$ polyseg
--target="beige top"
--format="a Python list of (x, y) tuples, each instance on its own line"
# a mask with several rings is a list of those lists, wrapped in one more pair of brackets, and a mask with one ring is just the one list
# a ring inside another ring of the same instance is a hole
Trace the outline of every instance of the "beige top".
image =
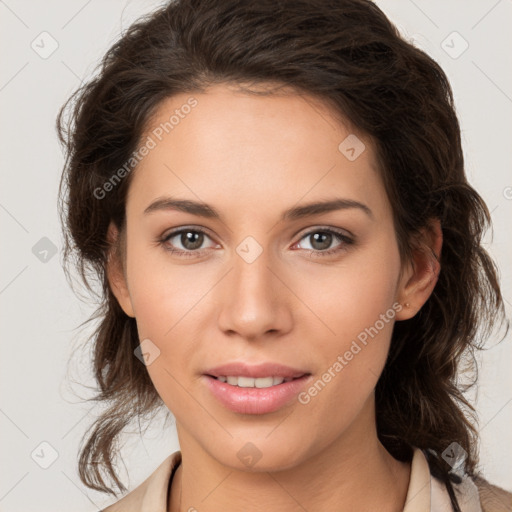
[[(151, 475), (137, 487), (115, 503), (101, 512), (167, 512), (167, 502), (171, 476), (181, 461), (181, 451), (176, 451), (165, 459)], [(410, 480), (405, 505), (403, 512), (452, 512), (450, 499), (445, 487), (441, 482), (431, 476), (426, 458), (421, 449), (415, 448), (412, 459)], [(478, 488), (469, 477), (465, 477), (461, 483), (454, 485), (462, 512), (486, 512), (481, 507)], [(512, 510), (507, 507), (502, 510)]]

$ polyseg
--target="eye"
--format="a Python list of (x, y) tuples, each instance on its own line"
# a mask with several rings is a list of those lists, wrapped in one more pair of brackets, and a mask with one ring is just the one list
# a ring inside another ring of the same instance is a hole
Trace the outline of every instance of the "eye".
[[(181, 228), (165, 235), (159, 242), (168, 251), (179, 256), (190, 257), (201, 255), (206, 248), (202, 247), (206, 239), (211, 239), (206, 232), (198, 228)], [(348, 236), (342, 232), (331, 228), (318, 228), (303, 235), (300, 240), (310, 240), (311, 249), (304, 249), (312, 255), (323, 257), (344, 251), (354, 243), (354, 239)], [(333, 242), (338, 241), (338, 244), (332, 247)], [(211, 248), (215, 246), (214, 242), (210, 247)], [(182, 248), (175, 247), (180, 244)]]
[[(308, 251), (313, 255), (322, 257), (334, 254), (346, 250), (348, 246), (352, 245), (355, 241), (350, 237), (340, 231), (329, 228), (317, 228), (316, 230), (310, 231), (303, 236), (300, 240), (309, 240), (312, 249), (304, 249)], [(332, 248), (332, 245), (337, 239), (339, 243)]]
[[(210, 238), (204, 231), (196, 228), (183, 228), (166, 234), (160, 241), (164, 248), (174, 254), (185, 256), (195, 256), (204, 250), (200, 248), (204, 243), (206, 238)], [(176, 245), (180, 245), (184, 249), (176, 248)]]

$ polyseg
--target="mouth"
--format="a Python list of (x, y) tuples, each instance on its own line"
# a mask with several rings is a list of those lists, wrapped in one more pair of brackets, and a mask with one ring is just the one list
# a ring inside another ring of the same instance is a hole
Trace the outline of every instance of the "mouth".
[(224, 375), (216, 376), (207, 374), (207, 376), (232, 386), (236, 386), (242, 388), (256, 388), (261, 389), (268, 388), (299, 379), (306, 375), (311, 375), (306, 373), (296, 377), (272, 376), (253, 378), (255, 377), (239, 376), (222, 376)]
[(201, 377), (203, 382), (216, 402), (225, 408), (235, 413), (247, 415), (262, 415), (278, 411), (284, 407), (292, 404), (299, 394), (313, 379), (312, 373), (305, 373), (295, 377), (285, 377), (281, 375), (270, 375), (266, 377), (256, 377), (205, 374)]

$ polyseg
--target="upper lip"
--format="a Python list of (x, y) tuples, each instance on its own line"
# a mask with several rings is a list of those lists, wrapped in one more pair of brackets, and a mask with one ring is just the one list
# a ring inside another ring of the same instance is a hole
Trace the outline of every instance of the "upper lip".
[(310, 373), (305, 371), (280, 364), (271, 362), (256, 364), (249, 364), (242, 362), (233, 362), (217, 366), (206, 371), (205, 370), (205, 375), (209, 375), (214, 377), (225, 376), (239, 376), (257, 378), (272, 376), (277, 376), (287, 378), (297, 378)]

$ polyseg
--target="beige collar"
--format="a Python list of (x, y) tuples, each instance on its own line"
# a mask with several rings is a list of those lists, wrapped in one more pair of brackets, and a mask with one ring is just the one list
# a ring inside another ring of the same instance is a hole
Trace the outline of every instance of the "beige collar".
[[(452, 512), (451, 500), (444, 484), (431, 475), (426, 457), (420, 449), (415, 447), (411, 467), (411, 473), (408, 491), (403, 512)], [(476, 486), (469, 477), (464, 477), (461, 483), (453, 486), (462, 512), (482, 512), (478, 490)]]
[[(167, 457), (146, 480), (116, 503), (106, 508), (101, 512), (167, 512), (167, 501), (170, 479), (173, 469), (178, 466), (181, 461), (181, 451), (176, 451)], [(411, 465), (411, 473), (405, 506), (402, 512), (452, 512), (449, 496), (444, 485), (435, 478), (431, 476), (426, 458), (421, 449), (415, 448)], [(461, 483), (454, 486), (462, 512), (482, 512), (477, 488), (470, 478), (466, 476)]]

